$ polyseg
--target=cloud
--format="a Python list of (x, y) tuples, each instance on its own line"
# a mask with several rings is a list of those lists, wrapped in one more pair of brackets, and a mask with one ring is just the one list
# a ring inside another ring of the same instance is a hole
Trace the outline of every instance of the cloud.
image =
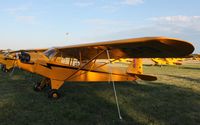
[(115, 12), (119, 10), (125, 6), (134, 6), (139, 4), (143, 4), (144, 2), (144, 0), (116, 0), (115, 2), (109, 3), (103, 6), (102, 5), (102, 9), (107, 11), (108, 12)]
[[(186, 33), (193, 35), (191, 34), (196, 34), (200, 35), (200, 16), (183, 16), (177, 15), (179, 16), (170, 16), (154, 17), (147, 20), (148, 21), (147, 25), (140, 26), (136, 24), (138, 23), (136, 22), (129, 21), (123, 20), (119, 20), (99, 19), (90, 19), (84, 20), (84, 24), (85, 22), (88, 26), (88, 29), (90, 29), (98, 31), (98, 33), (104, 34), (108, 33), (107, 31), (111, 32), (124, 31), (129, 31), (133, 29), (134, 26), (134, 30), (138, 31), (138, 34), (143, 34), (143, 32), (147, 34), (145, 35), (164, 34), (169, 34), (170, 37), (172, 34), (179, 35), (188, 34)], [(146, 32), (145, 29), (147, 28), (149, 32)]]
[(104, 11), (113, 13), (114, 12), (118, 11), (120, 8), (119, 6), (111, 5), (105, 5), (101, 7), (103, 10)]
[(185, 16), (179, 15), (177, 16), (170, 16), (156, 17), (151, 18), (151, 20), (157, 21), (161, 21), (167, 23), (187, 23), (198, 22), (200, 20), (200, 16)]
[(35, 22), (35, 16), (16, 16), (16, 20), (18, 21), (27, 23), (31, 23), (31, 24)]
[(21, 12), (27, 11), (29, 9), (26, 7), (18, 7), (16, 8), (9, 8), (5, 9), (5, 12), (10, 13), (8, 14), (14, 15)]
[(25, 12), (31, 9), (32, 4), (31, 3), (27, 3), (25, 4), (20, 5), (13, 7), (11, 7), (4, 9), (4, 11), (12, 15), (16, 15), (16, 14)]
[(125, 28), (132, 26), (132, 23), (128, 21), (122, 20), (116, 20), (104, 19), (100, 19), (96, 18), (98, 19), (89, 19), (82, 21), (85, 23), (90, 26), (94, 26), (92, 27), (97, 28), (99, 27), (107, 29), (111, 28), (115, 28), (116, 29), (124, 27)]
[(134, 5), (143, 4), (144, 2), (144, 0), (124, 0), (120, 3), (127, 5)]
[(75, 6), (82, 7), (86, 7), (90, 6), (94, 4), (93, 2), (78, 2), (74, 3)]
[(29, 4), (22, 4), (24, 5), (20, 5), (15, 7), (5, 9), (4, 11), (10, 15), (14, 18), (15, 18), (16, 21), (26, 23), (33, 24), (35, 21), (36, 17), (32, 15), (27, 14), (29, 15), (26, 14), (29, 13), (30, 13), (32, 8), (31, 6), (33, 5)]
[(161, 25), (167, 27), (165, 26), (170, 27), (183, 28), (187, 28), (195, 30), (200, 31), (200, 16), (185, 16), (179, 15), (177, 16), (171, 16), (155, 17), (151, 18), (150, 20), (154, 21), (157, 25)]
[(87, 0), (84, 0), (76, 2), (75, 1), (74, 5), (80, 7), (88, 7), (94, 5), (98, 8), (105, 12), (113, 13), (116, 12), (125, 6), (134, 6), (139, 4), (143, 4), (144, 2), (144, 0), (119, 0), (111, 1), (99, 0), (98, 2), (96, 1)]
[[(100, 19), (96, 18), (98, 19), (88, 19), (83, 21), (84, 24), (87, 25), (87, 31), (84, 32), (86, 32), (91, 36), (92, 36), (90, 40), (88, 39), (86, 40), (91, 41), (102, 41), (106, 40), (108, 34), (113, 34), (114, 32), (114, 34), (119, 31), (124, 31), (131, 28), (129, 27), (133, 27), (134, 24), (131, 22), (124, 20), (118, 20), (104, 19)], [(110, 37), (107, 39), (115, 39), (115, 37)]]
[(101, 19), (87, 19), (89, 20), (85, 20), (84, 22), (90, 24), (98, 26), (101, 25), (101, 26), (104, 25), (114, 25), (119, 22), (111, 20)]

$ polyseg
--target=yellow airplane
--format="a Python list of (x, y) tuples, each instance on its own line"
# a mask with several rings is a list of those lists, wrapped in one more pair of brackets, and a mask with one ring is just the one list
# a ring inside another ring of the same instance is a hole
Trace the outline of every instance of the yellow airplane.
[(200, 54), (195, 54), (193, 57), (194, 60), (196, 60), (200, 61)]
[(182, 60), (183, 62), (184, 58), (151, 58), (151, 59), (155, 64), (156, 65), (182, 65)]
[(0, 55), (0, 59), (1, 69), (3, 72), (7, 72), (11, 70), (14, 66), (15, 60), (13, 57), (13, 55), (10, 55), (9, 52), (5, 51), (7, 52), (3, 51), (1, 51)]
[(132, 62), (132, 59), (128, 58), (121, 58), (117, 60), (115, 59), (111, 59), (110, 62), (111, 60), (113, 64), (116, 63), (128, 63)]
[[(1, 70), (4, 72), (8, 72), (12, 70), (16, 65), (16, 61), (19, 57), (18, 58), (18, 54), (23, 52), (25, 50), (14, 51), (8, 50), (10, 51), (5, 50), (7, 51), (1, 51), (0, 54), (0, 58)], [(46, 50), (47, 49), (36, 49), (32, 50), (27, 50), (25, 51), (31, 53), (33, 59), (35, 58), (39, 58), (38, 54), (34, 54), (36, 53), (40, 53)], [(33, 56), (35, 55), (36, 57)]]
[[(45, 78), (41, 82), (35, 85), (35, 90), (40, 91), (46, 86), (52, 87), (48, 94), (48, 97), (56, 99), (60, 97), (58, 90), (63, 85), (65, 81), (76, 82), (87, 82), (118, 81), (131, 81), (139, 79), (152, 81), (157, 79), (156, 77), (148, 75), (144, 75), (142, 69), (142, 60), (139, 58), (155, 58), (178, 57), (183, 57), (192, 53), (194, 49), (193, 45), (189, 43), (182, 40), (172, 38), (162, 37), (146, 37), (142, 38), (136, 38), (110, 41), (77, 45), (67, 46), (61, 47), (51, 48), (47, 50), (42, 53), (33, 53), (24, 51), (19, 54), (20, 58), (16, 60), (17, 66), (22, 69), (42, 76)], [(133, 60), (129, 66), (125, 69), (114, 65), (109, 61), (104, 63), (100, 63), (96, 60), (101, 59), (108, 59), (106, 60), (114, 59), (116, 60), (122, 58), (133, 58)]]
[(200, 61), (200, 53), (196, 59)]

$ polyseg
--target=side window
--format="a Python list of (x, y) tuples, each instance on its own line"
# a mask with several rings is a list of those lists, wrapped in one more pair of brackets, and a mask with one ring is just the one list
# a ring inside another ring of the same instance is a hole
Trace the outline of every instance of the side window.
[(47, 58), (51, 59), (52, 58), (56, 55), (58, 51), (54, 48), (52, 48), (50, 49), (45, 51), (44, 54)]

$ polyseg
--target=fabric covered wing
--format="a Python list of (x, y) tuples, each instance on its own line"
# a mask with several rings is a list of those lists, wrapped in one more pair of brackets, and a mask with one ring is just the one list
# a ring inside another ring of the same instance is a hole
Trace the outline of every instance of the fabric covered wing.
[[(193, 45), (185, 41), (177, 39), (164, 37), (145, 37), (143, 38), (136, 38), (120, 40), (102, 42), (86, 44), (76, 45), (71, 46), (59, 47), (57, 48), (62, 56), (63, 57), (70, 57), (79, 59), (81, 54), (81, 59), (90, 59), (103, 50), (109, 50), (110, 56), (112, 58), (156, 58), (177, 57), (182, 57), (186, 56), (190, 54), (194, 51), (194, 49)], [(100, 59), (107, 59), (107, 56), (105, 52), (98, 57)]]
[(49, 49), (45, 48), (43, 49), (33, 49), (19, 50), (8, 52), (12, 54), (12, 53), (16, 53), (24, 51), (25, 52), (43, 52)]

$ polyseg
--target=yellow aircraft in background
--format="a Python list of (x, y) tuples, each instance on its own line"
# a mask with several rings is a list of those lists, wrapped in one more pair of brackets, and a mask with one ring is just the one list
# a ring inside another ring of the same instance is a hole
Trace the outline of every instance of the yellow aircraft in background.
[[(36, 53), (25, 51), (20, 51), (19, 59), (16, 59), (16, 63), (17, 67), (30, 72), (43, 76), (45, 78), (41, 82), (35, 85), (35, 90), (40, 91), (47, 85), (51, 87), (51, 89), (48, 94), (48, 97), (53, 98), (59, 98), (60, 94), (58, 92), (59, 88), (63, 85), (65, 81), (76, 82), (87, 82), (118, 81), (131, 81), (139, 79), (152, 81), (157, 79), (156, 77), (148, 75), (144, 75), (142, 69), (142, 60), (139, 58), (155, 58), (178, 57), (183, 57), (192, 53), (194, 49), (193, 45), (189, 43), (182, 40), (172, 38), (162, 37), (146, 37), (142, 38), (136, 38), (110, 41), (77, 45), (68, 46), (51, 48), (43, 52)], [(129, 65), (126, 69), (111, 64), (112, 60), (104, 63), (98, 62), (98, 59), (104, 59), (108, 60), (112, 59), (117, 60), (121, 58), (133, 58), (132, 62)], [(18, 53), (19, 51), (16, 51), (12, 53)]]
[(9, 51), (4, 51), (2, 50), (0, 54), (0, 59), (1, 69), (3, 72), (7, 72), (11, 70), (14, 66), (15, 60), (13, 57), (13, 55), (11, 55), (10, 56)]
[(194, 54), (193, 59), (196, 60), (200, 61), (200, 54)]
[(113, 59), (111, 59), (111, 60), (113, 64), (116, 63), (128, 63), (132, 62), (132, 59), (130, 58), (121, 58), (117, 60)]
[[(0, 59), (1, 69), (3, 72), (7, 72), (12, 70), (16, 65), (17, 61), (15, 60), (19, 59), (18, 54), (24, 53), (22, 52), (25, 50), (14, 51), (8, 50), (10, 51), (6, 50), (5, 51), (1, 51), (0, 55)], [(40, 53), (46, 50), (47, 49), (36, 49), (32, 50), (26, 50), (26, 52), (28, 52), (32, 55), (32, 59), (34, 59), (35, 57), (35, 59), (39, 58), (38, 53)], [(35, 54), (36, 53), (38, 54)]]
[(182, 65), (182, 60), (183, 62), (184, 58), (151, 58), (151, 59), (155, 64), (156, 65), (162, 66), (163, 65)]
[(200, 53), (196, 59), (200, 61)]

